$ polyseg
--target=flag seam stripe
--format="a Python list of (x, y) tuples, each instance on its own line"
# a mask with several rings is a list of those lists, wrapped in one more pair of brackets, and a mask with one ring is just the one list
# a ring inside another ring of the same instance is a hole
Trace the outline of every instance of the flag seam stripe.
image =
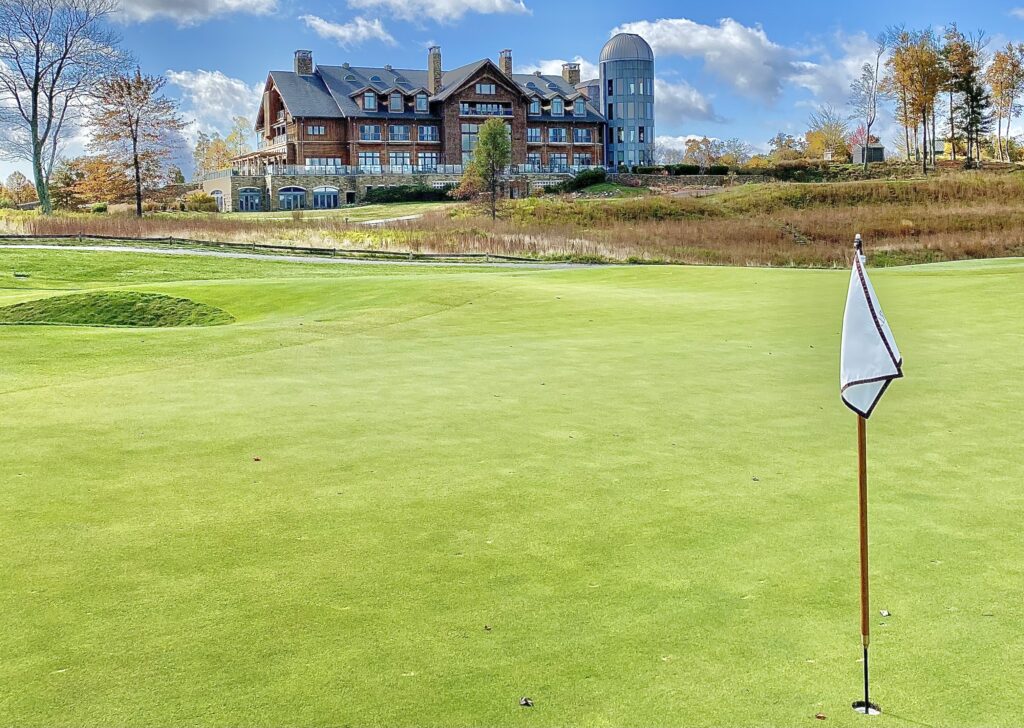
[(879, 335), (883, 342), (893, 364), (901, 375), (902, 359), (898, 362), (893, 352), (890, 344), (882, 328), (872, 302), (870, 293), (867, 286), (861, 260), (859, 254), (855, 256), (855, 265), (864, 295), (867, 306)]

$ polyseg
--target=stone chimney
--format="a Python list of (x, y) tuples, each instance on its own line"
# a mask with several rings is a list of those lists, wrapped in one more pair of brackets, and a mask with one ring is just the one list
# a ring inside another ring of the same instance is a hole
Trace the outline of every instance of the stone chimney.
[(441, 49), (437, 46), (432, 46), (428, 52), (428, 90), (431, 95), (435, 95), (441, 91), (442, 85), (442, 62)]
[(512, 51), (509, 49), (505, 49), (500, 52), (499, 57), (499, 67), (504, 74), (511, 77), (513, 73), (513, 64)]
[(581, 82), (581, 72), (579, 63), (565, 63), (562, 67), (562, 78), (574, 87)]
[(313, 75), (313, 55), (311, 51), (307, 50), (296, 50), (294, 60), (294, 73), (301, 75)]

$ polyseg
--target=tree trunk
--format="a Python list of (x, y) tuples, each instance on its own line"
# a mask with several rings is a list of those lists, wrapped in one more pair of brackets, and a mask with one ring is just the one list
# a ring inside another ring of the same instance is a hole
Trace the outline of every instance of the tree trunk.
[(1010, 103), (1011, 113), (1008, 115), (1006, 123), (1005, 134), (1006, 162), (1013, 162), (1010, 151), (1009, 144), (1011, 139), (1010, 130), (1010, 126), (1013, 116), (1012, 111), (1014, 98), (1010, 98)]
[[(37, 116), (33, 112), (33, 117), (30, 122), (30, 131), (32, 147), (32, 160), (33, 176), (40, 210), (45, 215), (52, 215), (53, 209), (48, 187), (47, 179), (43, 171), (42, 156), (43, 152), (42, 145), (38, 139), (39, 124)], [(33, 104), (37, 103), (37, 94), (33, 91)]]
[(956, 159), (956, 136), (954, 110), (954, 92), (951, 90), (949, 94), (949, 117), (950, 139), (952, 159), (955, 163)]
[(922, 109), (922, 140), (923, 148), (921, 151), (920, 158), (922, 165), (922, 170), (923, 174), (927, 175), (928, 169), (928, 161), (929, 157), (928, 148), (928, 120), (927, 109)]
[(872, 125), (872, 124), (866, 124), (865, 138), (862, 152), (863, 154), (863, 162), (864, 170), (868, 172), (869, 166), (869, 151), (871, 134), (870, 133)]
[(133, 163), (135, 179), (136, 215), (140, 219), (143, 215), (142, 188), (141, 177), (141, 167), (138, 152), (137, 141), (133, 138)]
[(933, 99), (931, 107), (931, 129), (932, 133), (931, 162), (933, 169), (936, 167), (937, 158), (936, 160), (937, 150), (936, 152), (937, 140), (936, 128), (937, 126), (935, 104)]
[(998, 161), (1003, 161), (1002, 130), (1002, 114), (1000, 109), (996, 114), (997, 128), (997, 153)]

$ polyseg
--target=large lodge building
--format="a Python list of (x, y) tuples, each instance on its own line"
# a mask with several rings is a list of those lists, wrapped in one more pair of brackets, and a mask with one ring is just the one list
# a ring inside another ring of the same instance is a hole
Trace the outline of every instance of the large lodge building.
[[(231, 169), (211, 176), (204, 183), (204, 189), (216, 198), (221, 210), (254, 211), (276, 209), (331, 208), (358, 202), (369, 188), (419, 182), (441, 188), (457, 184), (465, 165), (472, 161), (480, 126), (490, 117), (506, 120), (513, 144), (508, 189), (511, 196), (527, 193), (531, 185), (552, 183), (585, 168), (628, 161), (609, 157), (605, 148), (626, 147), (627, 131), (631, 142), (653, 143), (653, 54), (639, 36), (624, 36), (643, 45), (627, 43), (630, 53), (650, 54), (650, 69), (639, 78), (604, 84), (606, 54), (619, 37), (610, 41), (602, 55), (602, 79), (582, 82), (579, 63), (564, 64), (561, 76), (513, 73), (511, 51), (502, 51), (497, 64), (487, 59), (444, 72), (440, 48), (430, 48), (426, 70), (340, 66), (315, 66), (310, 51), (296, 51), (292, 72), (270, 72), (256, 118), (257, 150), (233, 160)], [(633, 117), (610, 125), (602, 108), (607, 97), (607, 114)], [(631, 163), (645, 162), (642, 151)]]

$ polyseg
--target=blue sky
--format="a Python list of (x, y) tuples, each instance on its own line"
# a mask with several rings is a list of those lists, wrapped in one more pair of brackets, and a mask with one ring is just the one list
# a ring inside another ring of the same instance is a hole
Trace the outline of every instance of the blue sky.
[[(525, 72), (539, 68), (556, 74), (564, 60), (582, 60), (585, 71), (597, 61), (602, 45), (617, 28), (642, 33), (653, 46), (657, 57), (657, 132), (663, 144), (675, 144), (688, 135), (741, 138), (760, 148), (779, 130), (802, 133), (809, 112), (822, 102), (842, 106), (850, 79), (871, 53), (871, 38), (887, 25), (940, 26), (955, 20), (963, 30), (985, 29), (996, 44), (1024, 39), (1024, 0), (1008, 3), (869, 0), (851, 3), (738, 1), (713, 3), (672, 0), (593, 0), (586, 2), (539, 0), (340, 0), (332, 3), (303, 0), (127, 0), (118, 22), (126, 48), (133, 53), (144, 72), (167, 75), (169, 93), (181, 100), (183, 112), (197, 130), (224, 130), (233, 114), (253, 115), (259, 91), (269, 69), (290, 69), (294, 49), (311, 48), (316, 62), (424, 68), (427, 45), (440, 44), (447, 69), (512, 48), (516, 69)], [(891, 121), (883, 127), (883, 142), (893, 133)], [(0, 164), (4, 177), (14, 167)]]

